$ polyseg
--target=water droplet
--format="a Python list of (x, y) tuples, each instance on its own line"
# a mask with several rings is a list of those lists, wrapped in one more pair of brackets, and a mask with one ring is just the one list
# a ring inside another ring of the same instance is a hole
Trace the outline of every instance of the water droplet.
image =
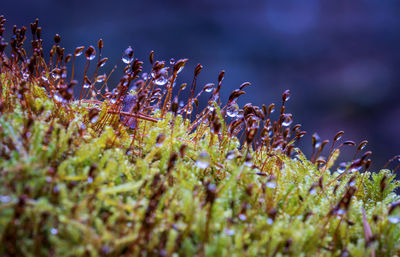
[(55, 228), (51, 228), (51, 231), (50, 229), (51, 234), (56, 235), (58, 234), (58, 230)]
[(125, 64), (129, 64), (132, 63), (133, 59), (134, 59), (133, 56), (133, 50), (130, 45), (124, 52), (122, 59), (122, 60)]
[(86, 89), (90, 87), (90, 83), (85, 82), (83, 85), (83, 89), (84, 88)]
[(229, 236), (233, 236), (235, 233), (234, 229), (231, 229), (225, 228), (224, 233), (225, 231), (225, 234)]
[(44, 75), (43, 74), (41, 78), (44, 82), (48, 82), (48, 78)]
[(142, 79), (145, 80), (149, 79), (148, 78), (148, 73), (143, 73), (142, 75)]
[(99, 67), (101, 67), (105, 66), (106, 62), (107, 62), (108, 58), (104, 58), (102, 59), (101, 59), (99, 63)]
[(362, 166), (358, 166), (356, 167), (352, 168), (351, 167), (350, 172), (353, 173), (357, 172), (361, 170)]
[(236, 117), (237, 116), (239, 112), (239, 108), (237, 104), (233, 102), (233, 103), (228, 106), (226, 110), (227, 115), (232, 118)]
[(84, 46), (79, 46), (81, 47), (77, 47), (75, 51), (75, 56), (79, 56), (82, 55), (84, 48)]
[(193, 107), (190, 105), (187, 109), (187, 114), (191, 114), (193, 110)]
[(232, 150), (228, 152), (226, 156), (227, 161), (228, 160), (231, 160), (235, 158), (235, 152)]
[(93, 183), (93, 178), (92, 177), (88, 177), (87, 181), (89, 184)]
[(200, 168), (201, 169), (205, 169), (209, 167), (209, 155), (205, 152), (201, 152), (196, 162), (196, 166)]
[(282, 126), (286, 127), (291, 125), (293, 121), (291, 116), (290, 114), (286, 114), (283, 119), (282, 124)]
[(340, 163), (338, 169), (337, 167), (337, 171), (339, 174), (343, 174), (341, 173), (345, 172), (347, 165), (345, 162), (341, 162), (343, 163)]
[(177, 74), (178, 74), (183, 70), (184, 66), (182, 66), (177, 70)]
[(215, 84), (211, 83), (209, 83), (204, 86), (204, 91), (208, 93), (212, 92), (214, 88)]
[(313, 138), (313, 142), (315, 139), (315, 148), (319, 148), (321, 145), (321, 140), (318, 134), (316, 133), (315, 132), (312, 136)]
[(86, 51), (85, 53), (86, 59), (90, 61), (94, 59), (96, 55), (96, 52), (93, 46), (90, 46)]
[(310, 196), (311, 195), (315, 195), (317, 192), (317, 191), (315, 187), (313, 188), (309, 191)]
[(272, 225), (274, 221), (273, 220), (272, 218), (268, 218), (267, 220), (267, 224)]
[(270, 181), (266, 183), (266, 187), (274, 189), (274, 187), (275, 189), (277, 185), (275, 181)]
[(96, 115), (90, 119), (91, 124), (92, 123), (96, 123), (98, 121), (99, 117), (99, 115)]
[(393, 224), (396, 224), (400, 222), (400, 217), (396, 216), (389, 216), (388, 219), (389, 222)]
[(347, 212), (343, 209), (338, 209), (336, 212), (337, 215), (340, 216), (345, 214)]
[(151, 74), (152, 78), (153, 76), (154, 82), (155, 84), (161, 86), (165, 85), (168, 81), (168, 69), (166, 68), (162, 68), (156, 75), (153, 71)]
[(65, 100), (61, 97), (63, 96), (61, 96), (57, 93), (55, 94), (54, 95), (54, 100), (58, 102), (64, 102)]
[(50, 73), (52, 78), (55, 80), (59, 79), (60, 78), (59, 71), (58, 69), (55, 69)]
[(96, 81), (96, 82), (100, 83), (104, 82), (106, 78), (106, 74), (101, 75), (97, 76)]
[(173, 58), (170, 59), (170, 64), (173, 65), (175, 64), (175, 59)]
[(11, 198), (10, 196), (6, 195), (0, 195), (0, 202), (5, 203), (6, 203), (10, 202)]
[(244, 165), (248, 167), (252, 167), (253, 163), (250, 161), (246, 161), (245, 160)]
[(247, 220), (247, 218), (244, 214), (240, 214), (239, 217), (240, 220), (243, 221)]
[(168, 80), (167, 78), (161, 76), (158, 78), (154, 80), (155, 84), (161, 86), (166, 84)]

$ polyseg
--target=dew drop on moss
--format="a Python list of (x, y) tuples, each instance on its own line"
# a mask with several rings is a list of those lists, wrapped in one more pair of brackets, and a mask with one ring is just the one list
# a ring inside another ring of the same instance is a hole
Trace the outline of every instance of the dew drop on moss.
[(90, 61), (94, 59), (96, 55), (96, 52), (93, 46), (90, 46), (86, 51), (85, 53), (86, 59)]
[(90, 122), (93, 124), (97, 122), (99, 118), (99, 115), (95, 115), (95, 116), (91, 118)]
[(65, 100), (57, 93), (55, 94), (54, 95), (54, 100), (57, 102), (62, 102)]
[(212, 92), (215, 84), (211, 83), (209, 83), (204, 86), (204, 91), (208, 93)]
[(235, 233), (234, 229), (231, 229), (225, 228), (224, 233), (225, 231), (225, 234), (229, 236), (233, 236)]
[(346, 170), (347, 164), (345, 162), (341, 162), (343, 163), (340, 163), (338, 169), (337, 167), (337, 172), (341, 174)]
[(187, 114), (191, 114), (193, 109), (194, 108), (190, 105), (187, 109)]
[(396, 224), (400, 222), (400, 217), (396, 216), (389, 216), (388, 219), (389, 222), (393, 224)]
[(104, 82), (106, 78), (106, 74), (101, 75), (97, 76), (96, 81), (96, 82), (100, 83)]
[(6, 195), (0, 195), (0, 202), (5, 203), (6, 203), (10, 202), (11, 198), (10, 196)]
[(157, 74), (153, 72), (151, 74), (154, 80), (154, 83), (159, 86), (161, 86), (165, 85), (168, 81), (168, 70), (166, 68), (162, 68)]
[(270, 181), (266, 183), (266, 187), (274, 189), (274, 187), (275, 189), (277, 185), (275, 181)]
[(286, 127), (291, 125), (293, 121), (291, 117), (291, 115), (285, 115), (283, 120), (282, 122), (282, 126)]
[(228, 152), (226, 156), (227, 161), (228, 160), (231, 160), (235, 158), (235, 152), (232, 150)]
[(240, 214), (239, 217), (240, 220), (242, 221), (246, 221), (247, 219), (247, 218), (244, 214)]
[(227, 115), (232, 118), (236, 117), (238, 115), (239, 111), (238, 105), (235, 103), (233, 103), (229, 105), (226, 110)]
[(132, 63), (133, 59), (133, 50), (130, 45), (124, 52), (122, 59), (122, 60), (125, 64), (129, 64)]
[(209, 155), (205, 152), (201, 152), (203, 153), (200, 153), (198, 158), (196, 162), (196, 166), (201, 169), (205, 169), (208, 168), (210, 163), (209, 162)]

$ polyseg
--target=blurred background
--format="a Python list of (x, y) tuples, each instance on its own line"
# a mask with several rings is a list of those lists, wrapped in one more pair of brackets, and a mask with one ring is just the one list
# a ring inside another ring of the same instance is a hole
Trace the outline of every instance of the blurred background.
[[(237, 0), (154, 0), (110, 1), (44, 0), (40, 1), (22, 0), (16, 1), (2, 0), (0, 11), (7, 19), (8, 34), (13, 24), (27, 26), (39, 17), (46, 49), (50, 50), (55, 33), (61, 34), (61, 45), (71, 54), (77, 46), (95, 45), (101, 37), (104, 41), (103, 55), (110, 58), (103, 70), (110, 71), (130, 44), (137, 58), (144, 60), (148, 69), (148, 55), (151, 50), (155, 50), (155, 59), (162, 60), (189, 58), (189, 62), (181, 74), (180, 82), (190, 82), (197, 62), (205, 66), (199, 78), (199, 87), (209, 82), (216, 82), (220, 70), (226, 70), (222, 95), (226, 101), (230, 92), (247, 80), (253, 85), (247, 88), (247, 94), (240, 99), (241, 106), (248, 102), (258, 105), (274, 103), (280, 104), (283, 91), (290, 88), (291, 96), (286, 111), (293, 113), (295, 123), (301, 123), (308, 134), (302, 141), (306, 154), (311, 155), (311, 136), (315, 131), (324, 139), (332, 139), (338, 130), (345, 130), (343, 140), (353, 140), (358, 143), (366, 138), (369, 142), (367, 149), (373, 151), (373, 169), (381, 168), (387, 160), (400, 152), (400, 0), (351, 0), (322, 1), (316, 0), (253, 0), (249, 1)], [(353, 148), (343, 152), (351, 159), (354, 152)], [(82, 57), (78, 71), (83, 71), (84, 61)], [(111, 83), (118, 83), (119, 72)]]

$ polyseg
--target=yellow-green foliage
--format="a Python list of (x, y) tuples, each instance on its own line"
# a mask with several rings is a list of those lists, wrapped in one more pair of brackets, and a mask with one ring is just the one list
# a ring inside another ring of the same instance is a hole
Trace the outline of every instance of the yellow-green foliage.
[[(299, 149), (287, 147), (296, 141), (283, 139), (285, 143), (258, 143), (277, 139), (285, 130), (274, 129), (272, 136), (256, 141), (251, 139), (252, 130), (246, 130), (243, 135), (229, 131), (233, 126), (226, 114), (226, 108), (220, 104), (218, 99), (211, 99), (203, 117), (206, 122), (188, 118), (184, 108), (174, 112), (174, 101), (165, 100), (167, 108), (157, 108), (145, 113), (149, 119), (136, 118), (134, 130), (121, 124), (118, 112), (113, 111), (112, 99), (102, 101), (79, 99), (59, 101), (54, 97), (58, 90), (45, 87), (36, 78), (23, 79), (19, 70), (10, 70), (3, 65), (1, 70), (0, 127), (0, 256), (283, 256), (400, 256), (400, 219), (399, 196), (392, 191), (400, 184), (388, 169), (373, 174), (350, 160), (345, 173), (336, 171), (334, 162), (340, 150), (333, 151), (325, 165), (315, 158), (307, 159)], [(1, 60), (5, 63), (10, 62), (4, 55)]]

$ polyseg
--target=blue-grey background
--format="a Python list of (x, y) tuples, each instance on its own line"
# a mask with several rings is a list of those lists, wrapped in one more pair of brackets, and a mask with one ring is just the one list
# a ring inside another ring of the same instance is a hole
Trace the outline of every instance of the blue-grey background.
[[(369, 140), (368, 149), (373, 151), (374, 168), (382, 167), (386, 160), (400, 153), (400, 76), (399, 72), (400, 58), (400, 1), (396, 0), (337, 0), (333, 1), (301, 0), (175, 0), (91, 1), (63, 0), (21, 1), (1, 0), (0, 13), (6, 15), (8, 28), (15, 24), (28, 26), (37, 16), (43, 29), (42, 34), (48, 51), (55, 33), (61, 34), (61, 45), (70, 53), (79, 45), (95, 45), (100, 37), (105, 41), (103, 55), (110, 58), (103, 71), (109, 71), (119, 59), (124, 49), (129, 45), (133, 46), (136, 57), (145, 60), (148, 68), (148, 53), (154, 49), (156, 59), (189, 58), (189, 62), (181, 76), (181, 81), (191, 82), (194, 67), (198, 62), (204, 66), (198, 83), (215, 82), (222, 68), (226, 71), (223, 95), (224, 99), (243, 82), (249, 81), (255, 86), (247, 88), (247, 95), (241, 97), (241, 105), (250, 102), (257, 105), (280, 102), (282, 92), (286, 89), (291, 89), (292, 97), (288, 103), (288, 111), (293, 113), (296, 122), (300, 122), (309, 134), (303, 141), (308, 152), (311, 144), (311, 133), (318, 132), (322, 139), (331, 139), (339, 129), (345, 131), (344, 139), (359, 142), (365, 139)], [(352, 157), (353, 149), (344, 153)], [(83, 63), (77, 69), (83, 71)], [(119, 73), (114, 78), (116, 83)]]

